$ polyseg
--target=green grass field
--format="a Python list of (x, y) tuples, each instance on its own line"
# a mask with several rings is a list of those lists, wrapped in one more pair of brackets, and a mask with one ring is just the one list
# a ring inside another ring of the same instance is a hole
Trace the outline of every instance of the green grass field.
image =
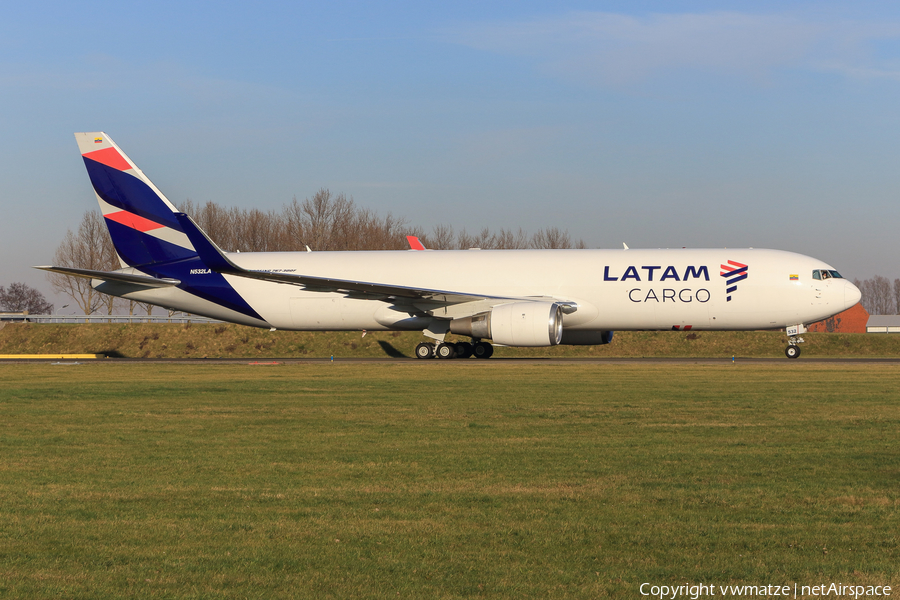
[(270, 366), (187, 364), (0, 365), (0, 598), (466, 598), (640, 598), (639, 584), (843, 584), (900, 585), (900, 370), (891, 365), (805, 363), (801, 360), (764, 364), (536, 364), (481, 361), (295, 364)]

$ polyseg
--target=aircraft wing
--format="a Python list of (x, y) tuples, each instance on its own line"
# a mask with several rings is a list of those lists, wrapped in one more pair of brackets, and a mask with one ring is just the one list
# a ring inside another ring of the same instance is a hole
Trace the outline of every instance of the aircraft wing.
[(35, 268), (51, 272), (92, 279), (99, 279), (107, 281), (115, 281), (158, 288), (175, 286), (181, 283), (180, 280), (167, 278), (159, 278), (131, 273), (119, 272), (111, 272), (69, 267), (43, 266), (36, 266)]
[(402, 299), (413, 301), (428, 300), (443, 303), (459, 303), (492, 298), (508, 299), (504, 297), (462, 293), (422, 288), (415, 288), (367, 282), (318, 277), (295, 274), (277, 273), (262, 271), (251, 271), (238, 268), (236, 270), (223, 270), (218, 272), (254, 279), (300, 286), (310, 291), (343, 293), (350, 297), (394, 301)]
[(308, 291), (332, 292), (343, 293), (351, 297), (381, 300), (397, 304), (412, 304), (420, 307), (424, 304), (444, 306), (490, 300), (546, 301), (548, 300), (560, 302), (564, 312), (571, 313), (577, 309), (577, 304), (554, 298), (497, 296), (456, 291), (400, 286), (387, 284), (310, 276), (298, 274), (247, 270), (233, 263), (226, 255), (196, 224), (189, 216), (183, 213), (174, 214), (191, 243), (206, 266), (216, 272), (253, 279), (301, 286)]

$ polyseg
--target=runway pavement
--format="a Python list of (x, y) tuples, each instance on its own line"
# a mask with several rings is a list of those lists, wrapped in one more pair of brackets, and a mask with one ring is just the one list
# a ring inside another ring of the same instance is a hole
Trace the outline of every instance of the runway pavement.
[(46, 358), (10, 358), (0, 359), (0, 364), (31, 363), (46, 363), (63, 365), (100, 363), (107, 364), (138, 363), (228, 364), (239, 364), (262, 367), (283, 364), (365, 363), (416, 363), (424, 366), (433, 364), (448, 365), (459, 365), (524, 364), (532, 365), (592, 364), (723, 364), (727, 363), (800, 365), (809, 363), (822, 364), (900, 364), (900, 357), (889, 358), (821, 357), (802, 357), (793, 361), (784, 357), (776, 358), (708, 358), (634, 357), (546, 357), (534, 358), (530, 357), (477, 359), (420, 359), (403, 357), (357, 358), (350, 357), (320, 358), (272, 358), (260, 359), (238, 358), (102, 358), (82, 360), (62, 360), (58, 357)]

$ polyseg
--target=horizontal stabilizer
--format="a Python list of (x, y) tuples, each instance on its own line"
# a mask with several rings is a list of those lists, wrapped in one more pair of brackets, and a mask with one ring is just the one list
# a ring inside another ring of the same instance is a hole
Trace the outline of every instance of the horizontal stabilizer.
[(168, 287), (175, 286), (181, 283), (178, 279), (162, 279), (148, 276), (118, 272), (101, 271), (68, 267), (44, 266), (36, 266), (35, 268), (55, 273), (92, 279), (98, 279), (108, 281), (115, 281), (152, 287)]

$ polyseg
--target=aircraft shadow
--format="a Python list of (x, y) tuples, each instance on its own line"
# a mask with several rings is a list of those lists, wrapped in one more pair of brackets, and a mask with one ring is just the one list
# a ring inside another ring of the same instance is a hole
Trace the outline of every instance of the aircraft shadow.
[(378, 343), (381, 348), (389, 357), (394, 358), (408, 358), (403, 353), (398, 350), (388, 342), (379, 340)]

